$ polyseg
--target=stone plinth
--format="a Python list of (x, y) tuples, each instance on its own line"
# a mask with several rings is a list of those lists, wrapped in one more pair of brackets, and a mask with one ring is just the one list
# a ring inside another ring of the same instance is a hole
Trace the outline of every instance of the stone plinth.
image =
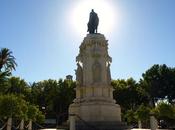
[[(121, 117), (120, 106), (118, 104), (112, 103), (102, 102), (98, 100), (97, 101), (93, 101), (80, 103), (75, 104), (75, 103), (70, 106), (69, 113), (73, 113), (79, 116), (82, 120), (87, 121), (95, 121), (93, 122), (98, 121), (121, 121)], [(78, 116), (76, 119), (79, 120)]]
[(107, 122), (102, 121), (94, 122), (88, 122), (88, 124), (86, 125), (84, 125), (85, 123), (78, 121), (80, 122), (77, 122), (76, 126), (76, 130), (122, 130), (127, 129), (126, 124), (119, 122), (111, 122), (113, 121)]
[[(77, 85), (76, 90), (76, 99), (74, 99), (74, 103), (70, 105), (69, 110), (69, 114), (75, 114), (76, 116), (76, 125), (78, 130), (80, 129), (79, 125), (80, 126), (82, 127), (83, 123), (79, 123), (83, 121), (85, 126), (83, 128), (88, 128), (85, 124), (85, 123), (89, 123), (97, 126), (99, 124), (106, 124), (106, 126), (108, 126), (107, 124), (112, 124), (110, 123), (121, 125), (121, 110), (119, 105), (115, 103), (115, 101), (113, 98), (113, 89), (111, 85), (111, 81), (110, 66), (112, 59), (108, 54), (108, 42), (102, 34), (88, 34), (84, 39), (80, 46), (80, 49), (79, 54), (76, 58), (77, 63), (76, 76)], [(112, 128), (118, 125), (112, 125), (114, 126), (110, 128)]]

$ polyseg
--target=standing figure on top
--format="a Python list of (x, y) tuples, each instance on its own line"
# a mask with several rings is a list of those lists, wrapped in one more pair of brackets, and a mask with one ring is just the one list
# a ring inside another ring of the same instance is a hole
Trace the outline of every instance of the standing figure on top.
[(88, 30), (87, 30), (90, 34), (97, 33), (97, 28), (99, 23), (99, 19), (97, 13), (95, 13), (93, 9), (92, 9), (91, 13), (90, 13), (88, 25)]

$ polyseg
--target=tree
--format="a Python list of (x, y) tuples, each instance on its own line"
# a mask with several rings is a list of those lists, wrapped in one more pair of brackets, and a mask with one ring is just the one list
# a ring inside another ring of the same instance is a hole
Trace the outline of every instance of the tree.
[(55, 110), (58, 110), (57, 113), (68, 113), (68, 108), (69, 106), (72, 102), (75, 97), (75, 92), (74, 88), (76, 87), (76, 83), (71, 80), (59, 80), (59, 84), (58, 99), (60, 99), (56, 101), (58, 101), (56, 107), (55, 105)]
[(141, 104), (138, 108), (135, 113), (135, 117), (138, 122), (140, 121), (142, 127), (143, 123), (145, 125), (143, 126), (148, 126), (149, 122), (150, 112), (150, 108), (149, 107), (144, 105), (145, 104)]
[(9, 95), (1, 95), (0, 98), (0, 115), (2, 118), (7, 117), (17, 117), (15, 118), (25, 117), (25, 113), (27, 112), (27, 108), (26, 101), (19, 97), (11, 94)]
[(1, 72), (0, 70), (0, 82), (1, 84), (0, 85), (6, 81), (7, 79), (7, 78), (12, 74), (8, 71)]
[(25, 80), (21, 79), (18, 77), (11, 77), (7, 79), (6, 82), (2, 83), (1, 82), (0, 93), (3, 94), (8, 94), (21, 95), (26, 101), (30, 101), (31, 91), (31, 89)]
[(123, 112), (125, 112), (125, 110), (131, 110), (129, 109), (136, 110), (138, 106), (142, 104), (142, 103), (147, 104), (148, 100), (145, 94), (140, 87), (133, 78), (130, 78), (126, 80), (121, 79), (123, 80), (113, 80), (112, 83), (111, 83), (114, 89), (114, 98), (117, 102), (117, 103), (121, 105)]
[(127, 110), (124, 115), (124, 117), (125, 121), (129, 124), (128, 125), (136, 126), (137, 122), (137, 120), (135, 116), (135, 112), (134, 111), (130, 109), (131, 110)]
[(49, 114), (59, 115), (64, 113), (68, 113), (68, 107), (72, 102), (75, 97), (75, 93), (74, 89), (76, 85), (77, 84), (73, 81), (69, 80), (64, 80), (64, 81), (60, 79), (59, 81), (50, 79), (48, 80), (41, 81), (37, 83), (33, 83), (31, 86), (31, 102), (40, 106), (40, 110), (42, 107), (42, 106), (46, 108), (45, 109), (43, 112)]
[(17, 65), (15, 61), (15, 57), (13, 56), (11, 51), (10, 50), (6, 48), (2, 48), (0, 52), (0, 90), (1, 88), (3, 89), (5, 88), (7, 84), (6, 83), (9, 76), (11, 75), (11, 71), (14, 70), (15, 70), (15, 68)]
[(43, 123), (44, 122), (44, 118), (45, 118), (41, 111), (40, 111), (38, 106), (34, 105), (28, 104), (28, 109), (27, 114), (28, 120), (31, 120), (35, 122), (36, 121), (40, 123)]
[(169, 128), (175, 124), (175, 106), (165, 102), (159, 102), (155, 108), (154, 107), (153, 111), (155, 114), (157, 118), (161, 124), (160, 125), (165, 125), (161, 127), (165, 127), (166, 124), (167, 129), (168, 128)]
[[(6, 48), (2, 48), (0, 52), (0, 72), (2, 73), (6, 73), (6, 75), (8, 71), (8, 74), (11, 73), (12, 70), (15, 70), (15, 68), (17, 65), (15, 61), (15, 57), (13, 56), (11, 51), (10, 50)], [(2, 77), (2, 74), (1, 75)]]
[(8, 118), (15, 118), (17, 120), (31, 120), (36, 121), (40, 123), (42, 123), (44, 120), (44, 116), (37, 106), (35, 105), (30, 104), (30, 103), (25, 101), (22, 97), (16, 95), (10, 94), (6, 95), (0, 95), (0, 117), (1, 119)]
[(54, 100), (56, 100), (58, 93), (59, 86), (57, 81), (55, 80), (54, 80), (48, 79), (50, 80), (46, 80), (35, 83), (32, 84), (31, 89), (32, 87), (31, 92), (31, 102), (40, 106), (40, 109), (42, 109), (42, 107), (46, 107), (45, 108), (47, 112), (47, 113), (51, 111), (53, 111), (53, 104)]
[[(171, 97), (171, 101), (174, 97), (174, 93), (172, 93), (173, 89), (175, 89), (175, 74), (172, 70), (172, 68), (168, 67), (165, 64), (161, 65), (156, 65), (158, 64), (154, 65), (144, 73), (142, 75), (142, 79), (140, 81), (140, 85), (143, 89), (149, 98), (151, 107), (154, 107), (156, 102), (161, 99), (164, 99), (168, 97), (170, 98)], [(170, 96), (170, 94), (171, 94), (173, 95)]]
[(135, 117), (136, 113), (135, 113), (141, 104), (145, 104), (144, 105), (148, 104), (148, 98), (142, 89), (139, 85), (133, 78), (130, 78), (126, 80), (123, 79), (119, 80), (113, 80), (111, 84), (113, 86), (114, 90), (114, 98), (121, 107), (122, 113), (122, 120), (127, 121), (128, 124), (135, 126), (137, 124), (138, 118)]
[(17, 94), (27, 95), (28, 92), (29, 94), (30, 90), (29, 85), (27, 83), (24, 79), (20, 79), (19, 77), (12, 77), (8, 79), (8, 91), (7, 89), (6, 93), (10, 93)]

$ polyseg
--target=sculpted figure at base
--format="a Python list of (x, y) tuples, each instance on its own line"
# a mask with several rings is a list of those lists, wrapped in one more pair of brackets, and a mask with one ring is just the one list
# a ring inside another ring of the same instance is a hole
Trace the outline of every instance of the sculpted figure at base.
[(97, 13), (95, 13), (93, 9), (92, 9), (91, 13), (90, 13), (88, 25), (88, 30), (87, 30), (90, 34), (95, 33), (97, 33), (97, 29), (99, 21), (99, 19)]
[(79, 63), (77, 63), (76, 77), (76, 79), (78, 83), (79, 86), (80, 84), (80, 87), (83, 83), (83, 70)]
[(111, 83), (111, 76), (110, 67), (110, 63), (108, 63), (107, 68), (107, 79), (109, 86)]

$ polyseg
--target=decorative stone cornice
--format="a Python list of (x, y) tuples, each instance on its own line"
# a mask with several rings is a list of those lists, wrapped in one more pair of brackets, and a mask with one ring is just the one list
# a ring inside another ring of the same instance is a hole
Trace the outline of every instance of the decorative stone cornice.
[(84, 39), (80, 47), (80, 52), (86, 48), (87, 47), (98, 46), (107, 47), (108, 45), (108, 40), (105, 39), (104, 35), (100, 34), (87, 34), (87, 35)]

